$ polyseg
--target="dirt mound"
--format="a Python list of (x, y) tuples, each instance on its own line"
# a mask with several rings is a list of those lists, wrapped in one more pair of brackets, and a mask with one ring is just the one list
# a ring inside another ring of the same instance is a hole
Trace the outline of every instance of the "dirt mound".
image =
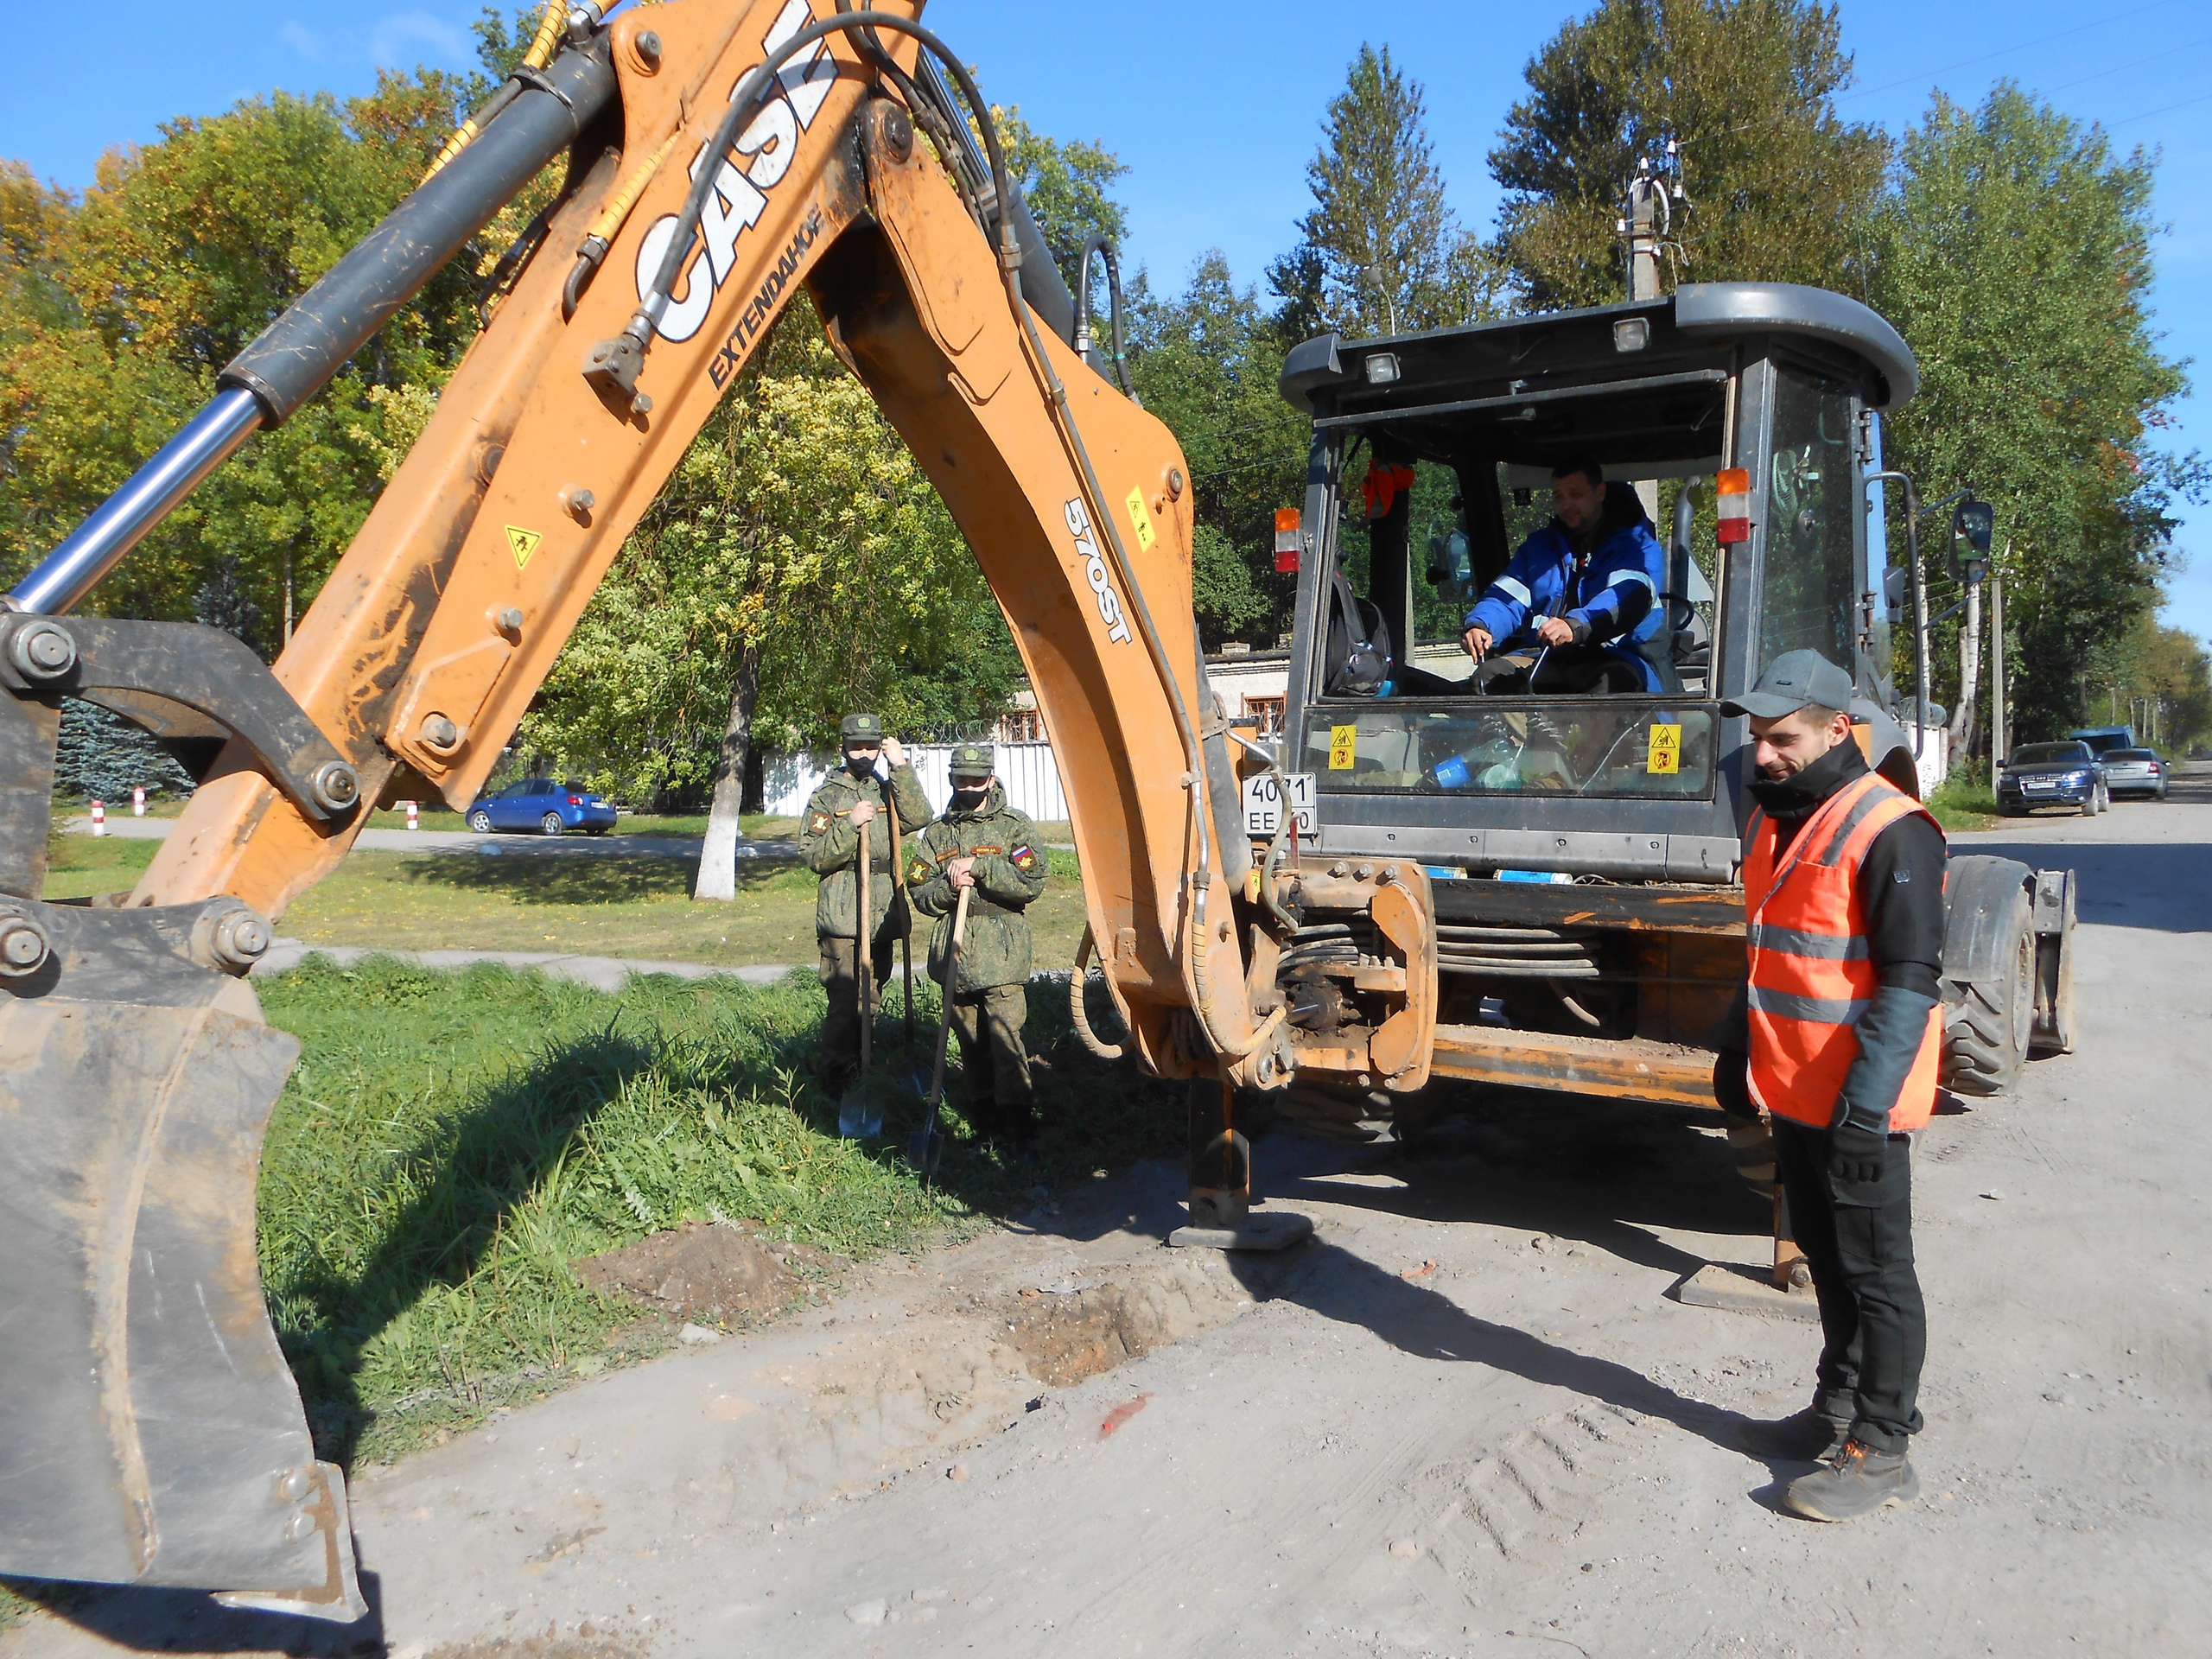
[(791, 1268), (828, 1264), (836, 1259), (809, 1246), (763, 1238), (748, 1224), (725, 1224), (693, 1222), (572, 1264), (585, 1286), (604, 1293), (620, 1293), (687, 1320), (724, 1322), (744, 1314), (762, 1315), (781, 1311), (802, 1293), (804, 1282)]
[(1067, 1388), (1221, 1321), (1253, 1305), (1255, 1293), (1233, 1278), (1217, 1257), (1205, 1255), (1141, 1268), (1115, 1281), (1062, 1294), (1031, 1290), (1021, 1293), (1007, 1309), (1008, 1342), (1020, 1353), (1032, 1376), (1048, 1386)]

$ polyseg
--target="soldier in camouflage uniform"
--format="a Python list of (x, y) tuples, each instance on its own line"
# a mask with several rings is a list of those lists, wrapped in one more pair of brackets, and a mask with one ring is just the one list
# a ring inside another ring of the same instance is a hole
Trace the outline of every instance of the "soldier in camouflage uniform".
[[(821, 879), (817, 906), (819, 975), (830, 1001), (823, 1033), (823, 1084), (833, 1096), (843, 1093), (858, 1065), (860, 1046), (858, 875), (859, 825), (868, 824), (873, 981), (879, 993), (891, 973), (893, 945), (912, 927), (893, 855), (892, 826), (882, 812), (887, 800), (895, 810), (902, 835), (929, 821), (931, 808), (899, 740), (886, 736), (878, 715), (849, 714), (840, 723), (845, 769), (823, 779), (807, 804), (802, 824), (801, 855)], [(890, 764), (888, 783), (876, 777), (879, 757)]]
[(944, 814), (925, 830), (915, 846), (906, 880), (917, 908), (938, 918), (928, 957), (929, 971), (942, 985), (959, 891), (973, 887), (957, 963), (957, 984), (945, 989), (967, 1079), (969, 1116), (987, 1140), (1005, 1139), (1026, 1152), (1037, 1134), (1034, 1094), (1023, 1033), (1032, 940), (1025, 912), (1046, 884), (1046, 856), (1029, 817), (1007, 805), (1003, 790), (994, 776), (994, 750), (988, 745), (962, 744), (950, 762), (953, 794)]

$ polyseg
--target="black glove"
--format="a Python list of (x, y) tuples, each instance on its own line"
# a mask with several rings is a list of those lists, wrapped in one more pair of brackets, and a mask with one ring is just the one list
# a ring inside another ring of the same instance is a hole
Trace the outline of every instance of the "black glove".
[(1832, 1130), (1829, 1169), (1832, 1179), (1842, 1185), (1870, 1185), (1878, 1182), (1883, 1176), (1886, 1151), (1886, 1135), (1847, 1121)]
[(1712, 1077), (1712, 1090), (1724, 1115), (1732, 1119), (1757, 1119), (1758, 1109), (1751, 1098), (1748, 1084), (1748, 1054), (1738, 1050), (1723, 1049), (1716, 1053)]

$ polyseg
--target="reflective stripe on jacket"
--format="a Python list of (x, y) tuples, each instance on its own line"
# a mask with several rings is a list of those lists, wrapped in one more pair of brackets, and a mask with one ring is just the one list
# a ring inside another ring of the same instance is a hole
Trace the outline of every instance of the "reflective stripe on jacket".
[[(1834, 1125), (1843, 1086), (1859, 1047), (1855, 1026), (1880, 987), (1880, 969), (1871, 958), (1857, 879), (1860, 865), (1875, 838), (1891, 824), (1925, 809), (1878, 775), (1869, 772), (1840, 790), (1820, 807), (1776, 863), (1778, 829), (1764, 813), (1755, 810), (1747, 827), (1744, 867), (1747, 926), (1751, 1089), (1753, 1097), (1770, 1112), (1824, 1129)], [(1932, 1115), (1941, 1048), (1941, 1005), (1929, 1011), (1927, 1030), (1889, 1119), (1893, 1132), (1923, 1128)]]

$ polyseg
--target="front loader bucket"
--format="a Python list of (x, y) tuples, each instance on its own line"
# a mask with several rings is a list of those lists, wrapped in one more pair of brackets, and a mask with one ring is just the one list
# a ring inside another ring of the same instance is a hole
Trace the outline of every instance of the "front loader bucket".
[(0, 980), (0, 1574), (212, 1590), (228, 1604), (346, 1621), (363, 1615), (341, 1471), (315, 1459), (299, 1396), (264, 1310), (254, 1242), (256, 1178), (264, 1128), (298, 1052), (295, 1039), (266, 1027), (251, 988), (206, 961), (210, 918), (227, 905), (113, 912), (17, 900), (10, 906), (43, 929), (53, 951), (35, 974)]

